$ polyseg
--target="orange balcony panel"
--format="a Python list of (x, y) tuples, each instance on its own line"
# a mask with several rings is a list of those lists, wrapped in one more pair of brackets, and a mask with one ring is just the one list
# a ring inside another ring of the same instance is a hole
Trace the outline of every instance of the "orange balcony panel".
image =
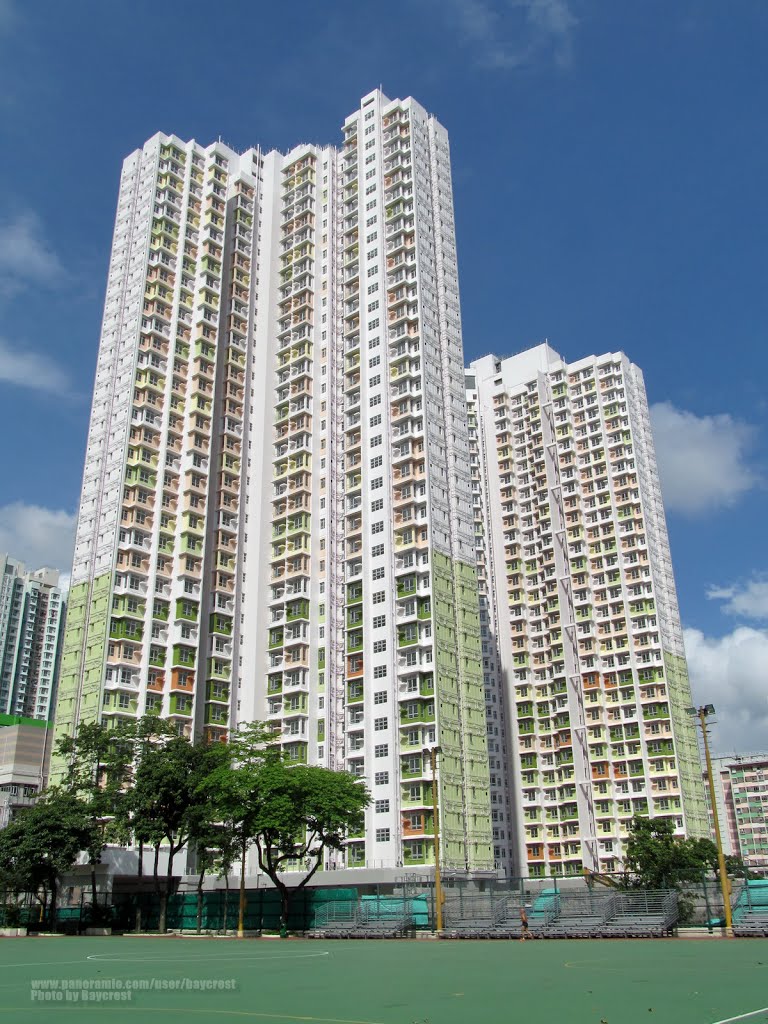
[(179, 690), (187, 692), (193, 692), (195, 681), (193, 675), (182, 669), (174, 668), (171, 674), (171, 690)]

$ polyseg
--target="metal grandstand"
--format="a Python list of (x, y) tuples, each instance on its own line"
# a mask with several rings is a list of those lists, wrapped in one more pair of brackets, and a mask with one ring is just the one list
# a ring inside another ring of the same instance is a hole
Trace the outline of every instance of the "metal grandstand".
[[(536, 892), (466, 892), (462, 890), (447, 891), (443, 909), (444, 928), (441, 936), (448, 939), (484, 938), (489, 939), (520, 938), (522, 934), (521, 910), (526, 914), (530, 938), (626, 938), (659, 937), (671, 934), (678, 921), (678, 894), (672, 890), (602, 892), (543, 888)], [(374, 938), (399, 937), (431, 926), (427, 895), (409, 895), (402, 897), (366, 897), (331, 902), (317, 909), (310, 936), (325, 938)]]

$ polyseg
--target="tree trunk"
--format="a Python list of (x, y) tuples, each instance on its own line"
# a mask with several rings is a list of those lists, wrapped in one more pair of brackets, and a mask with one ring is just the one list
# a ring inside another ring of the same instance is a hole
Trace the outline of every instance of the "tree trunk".
[(162, 892), (159, 879), (158, 867), (160, 847), (160, 843), (155, 843), (154, 854), (153, 872), (155, 893), (158, 897), (159, 905), (159, 914), (158, 929), (161, 934), (165, 934), (166, 925), (167, 893)]
[(56, 928), (57, 891), (57, 883), (55, 877), (51, 881), (50, 919), (50, 930), (55, 932)]
[(280, 893), (281, 905), (280, 930), (280, 936), (283, 938), (287, 937), (288, 931), (288, 923), (292, 893), (283, 883), (280, 883), (273, 879), (276, 883)]
[(247, 847), (246, 842), (244, 839), (242, 845), (239, 901), (238, 924), (238, 929), (237, 933), (239, 938), (244, 938), (244, 924), (246, 900), (245, 880), (246, 866), (246, 855)]
[(97, 886), (96, 875), (96, 862), (92, 860), (91, 865), (91, 877), (92, 899), (92, 916), (94, 920), (93, 923), (97, 923), (95, 919), (97, 915), (97, 894), (96, 890)]
[(205, 873), (205, 869), (203, 868), (200, 873), (198, 881), (197, 894), (197, 913), (196, 926), (197, 934), (201, 934), (202, 928), (202, 909), (203, 897), (202, 899), (203, 884)]
[(162, 919), (162, 925), (161, 932), (164, 933), (167, 929), (167, 913), (168, 901), (172, 885), (172, 873), (174, 856), (177, 851), (174, 846), (172, 841), (170, 841), (169, 849), (168, 862), (164, 892), (164, 902), (161, 897)]
[(228, 923), (228, 911), (229, 883), (229, 868), (227, 867), (224, 877), (225, 881), (225, 897), (223, 919), (223, 933), (226, 935)]
[[(135, 930), (138, 934), (141, 930), (142, 924), (142, 908), (141, 906), (142, 894), (140, 890), (141, 886), (137, 886), (137, 897), (135, 917)], [(138, 844), (138, 857), (137, 878), (140, 879), (143, 877), (143, 842), (141, 839)]]

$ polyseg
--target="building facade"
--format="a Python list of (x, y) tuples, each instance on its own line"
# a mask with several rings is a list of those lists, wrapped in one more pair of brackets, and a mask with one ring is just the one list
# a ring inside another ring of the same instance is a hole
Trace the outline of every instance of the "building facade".
[(489, 749), (494, 850), (496, 861), (510, 872), (536, 876), (619, 871), (628, 822), (635, 813), (672, 818), (679, 833), (707, 835), (706, 811), (694, 725), (685, 710), (692, 702), (642, 373), (623, 354), (613, 353), (568, 364), (546, 344), (504, 360), (489, 356), (471, 363), (467, 375), (475, 534), (481, 605), (481, 634)]
[(269, 720), (292, 761), (347, 769), (366, 779), (373, 796), (364, 835), (351, 840), (337, 866), (408, 868), (434, 862), (432, 749), (439, 748), (437, 780), (444, 865), (475, 870), (492, 869), (488, 771), (462, 348), (448, 140), (444, 128), (413, 99), (391, 101), (376, 90), (344, 122), (342, 148), (303, 145), (284, 155), (156, 136), (125, 161), (121, 179), (79, 515), (56, 724), (57, 735), (71, 734), (83, 720), (113, 722), (147, 713), (163, 714), (185, 734), (223, 739), (243, 721)]
[(764, 875), (768, 873), (768, 753), (734, 754), (712, 758), (716, 803), (724, 853), (740, 857), (751, 871)]
[(18, 810), (32, 805), (37, 796), (46, 786), (50, 754), (50, 743), (53, 733), (52, 725), (46, 721), (2, 713), (0, 717), (0, 828), (4, 828)]
[(61, 650), (66, 604), (59, 582), (59, 572), (46, 567), (30, 573), (22, 563), (6, 555), (0, 555), (0, 714), (18, 716), (46, 721), (52, 718)]

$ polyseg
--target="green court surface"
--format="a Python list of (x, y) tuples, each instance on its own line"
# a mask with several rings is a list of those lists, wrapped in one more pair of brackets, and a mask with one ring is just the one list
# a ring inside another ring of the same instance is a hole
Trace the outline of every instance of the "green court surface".
[(152, 1024), (185, 1018), (210, 1022), (252, 1021), (259, 1024), (504, 1024), (518, 1021), (536, 1024), (711, 1024), (727, 1021), (768, 1022), (768, 940), (519, 941), (332, 941), (145, 938), (125, 936), (109, 938), (67, 937), (0, 939), (0, 1022), (100, 1021)]

